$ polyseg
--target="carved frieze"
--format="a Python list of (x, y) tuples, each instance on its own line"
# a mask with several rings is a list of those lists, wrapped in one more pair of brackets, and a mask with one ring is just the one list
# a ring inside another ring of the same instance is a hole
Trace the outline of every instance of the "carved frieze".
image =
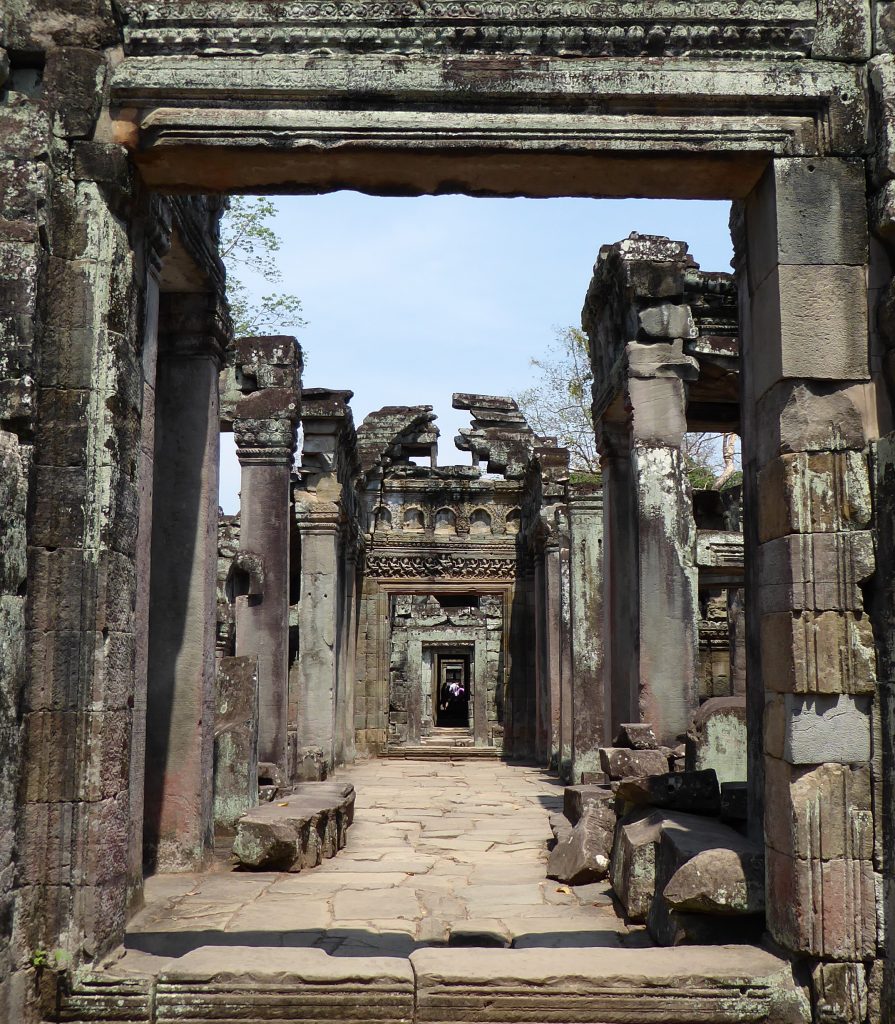
[(818, 15), (815, 2), (751, 2), (747, 0), (673, 0), (653, 3), (562, 0), (471, 0), (462, 3), (451, 0), (346, 0), (339, 2), (308, 0), (286, 3), (196, 2), (120, 0), (126, 16), (125, 41), (130, 54), (191, 53), (242, 55), (323, 51), (415, 53), (518, 53), (561, 56), (675, 56), (738, 57), (759, 54), (791, 59), (810, 55)]
[(435, 553), (414, 556), (394, 554), (370, 554), (366, 563), (367, 574), (375, 578), (403, 579), (452, 578), (467, 580), (512, 581), (516, 575), (516, 558), (492, 558), (470, 557), (442, 551)]

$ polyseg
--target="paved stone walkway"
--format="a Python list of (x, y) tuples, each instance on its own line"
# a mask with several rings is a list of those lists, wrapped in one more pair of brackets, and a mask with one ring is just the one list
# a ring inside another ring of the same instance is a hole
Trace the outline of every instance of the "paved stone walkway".
[(313, 946), (341, 956), (406, 955), (423, 945), (485, 943), (488, 936), (517, 948), (641, 945), (642, 932), (630, 934), (614, 911), (606, 883), (572, 889), (545, 878), (550, 813), (562, 809), (562, 786), (542, 770), (494, 761), (445, 762), (374, 759), (341, 771), (337, 777), (351, 779), (357, 790), (356, 814), (346, 849), (317, 868), (297, 874), (240, 872), (224, 869), (205, 875), (160, 875), (147, 881), (145, 909), (131, 922), (126, 946), (159, 956), (178, 956), (201, 945)]

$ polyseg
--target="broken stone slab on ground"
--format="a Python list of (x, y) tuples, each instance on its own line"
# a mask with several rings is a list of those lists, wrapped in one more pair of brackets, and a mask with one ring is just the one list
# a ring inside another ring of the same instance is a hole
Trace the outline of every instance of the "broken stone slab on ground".
[(587, 808), (567, 838), (558, 842), (550, 855), (547, 870), (547, 877), (572, 885), (581, 885), (601, 880), (608, 873), (610, 852), (612, 848), (615, 823), (615, 811), (607, 804), (596, 804)]
[(618, 733), (614, 741), (616, 747), (628, 748), (638, 750), (652, 750), (657, 749), (659, 745), (653, 727), (650, 723), (621, 723)]
[(669, 768), (668, 758), (660, 750), (635, 750), (619, 747), (606, 747), (599, 750), (602, 770), (613, 780), (618, 780), (667, 773)]
[(656, 886), (648, 917), (648, 927), (653, 938), (662, 945), (742, 941), (754, 941), (763, 932), (765, 901), (763, 848), (722, 823), (697, 816), (680, 817), (663, 822), (655, 862)]
[(637, 809), (619, 820), (615, 833), (610, 866), (610, 882), (629, 919), (634, 922), (646, 922), (655, 891), (655, 853), (661, 834), (661, 826), (666, 817), (664, 811), (653, 809)]
[(717, 777), (713, 768), (700, 771), (665, 773), (625, 779), (618, 785), (617, 796), (626, 803), (638, 806), (650, 806), (693, 814), (716, 816), (720, 813), (721, 799)]
[(233, 854), (242, 867), (269, 870), (297, 871), (320, 864), (324, 858), (331, 858), (345, 845), (347, 830), (352, 821), (355, 797), (354, 787), (349, 783), (299, 783), (287, 798), (253, 808), (239, 820), (233, 846)]
[(615, 800), (615, 794), (612, 789), (606, 786), (594, 785), (577, 785), (564, 787), (563, 810), (565, 816), (572, 825), (576, 824), (588, 808), (600, 804), (613, 804)]

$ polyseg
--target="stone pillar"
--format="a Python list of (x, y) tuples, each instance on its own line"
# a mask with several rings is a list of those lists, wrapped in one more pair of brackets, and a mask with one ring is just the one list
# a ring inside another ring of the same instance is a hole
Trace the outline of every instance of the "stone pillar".
[(534, 559), (533, 588), (534, 620), (535, 698), (535, 726), (534, 749), (536, 759), (542, 764), (548, 764), (551, 756), (551, 716), (548, 662), (546, 596), (546, 555), (542, 552), (536, 552)]
[(348, 532), (356, 535), (347, 541), (344, 558), (343, 601), (345, 610), (343, 618), (343, 651), (340, 668), (342, 696), (337, 755), (337, 760), (342, 763), (351, 763), (356, 757), (355, 730), (355, 709), (358, 597), (358, 565), (359, 541), (354, 530)]
[(874, 572), (869, 481), (866, 449), (869, 380), (866, 266), (868, 260), (864, 163), (830, 158), (795, 158), (774, 160), (748, 200), (737, 231), (743, 335), (746, 509), (754, 524), (746, 533), (746, 564), (755, 563), (758, 577), (747, 577), (747, 629), (758, 629), (761, 644), (749, 643), (747, 672), (750, 708), (764, 704), (765, 834), (769, 930), (778, 944), (815, 960), (812, 986), (816, 1002), (829, 990), (864, 986), (864, 961), (879, 957), (876, 902), (880, 865), (873, 818), (872, 719), (877, 700), (874, 638), (860, 587)]
[(605, 739), (611, 743), (620, 723), (640, 720), (639, 699), (639, 600), (637, 549), (636, 508), (629, 435), (625, 425), (605, 422), (600, 427), (600, 445), (604, 498), (605, 646), (605, 677), (607, 681), (608, 733)]
[[(245, 375), (252, 366), (259, 388), (236, 402), (233, 422), (237, 453), (241, 469), (240, 554), (259, 560), (264, 574), (260, 593), (240, 603), (237, 618), (236, 656), (257, 656), (258, 668), (259, 706), (258, 731), (258, 760), (278, 765), (285, 778), (287, 769), (290, 523), (289, 489), (299, 408), (297, 372), (299, 350), (294, 338), (240, 338), (237, 343), (237, 362)], [(282, 368), (284, 378), (276, 377), (281, 386), (265, 386), (265, 371)]]
[(298, 718), (299, 761), (310, 752), (319, 751), (327, 770), (332, 767), (335, 757), (335, 703), (337, 682), (336, 645), (338, 641), (338, 567), (340, 512), (338, 506), (330, 502), (317, 502), (312, 505), (296, 501), (296, 518), (301, 537), (302, 566), (301, 577), (301, 597), (299, 609)]
[(572, 495), (569, 502), (570, 540), (570, 622), (572, 665), (572, 757), (571, 773), (573, 784), (581, 783), (584, 773), (600, 772), (599, 747), (610, 744), (608, 720), (609, 709), (604, 690), (603, 665), (603, 648), (605, 641), (603, 614), (603, 502), (601, 493)]
[(544, 557), (544, 612), (545, 682), (548, 696), (549, 716), (549, 760), (552, 765), (559, 766), (560, 756), (561, 690), (561, 626), (562, 604), (562, 560), (558, 537), (554, 534), (548, 541)]
[(633, 408), (631, 452), (637, 511), (638, 564), (639, 640), (639, 720), (652, 723), (660, 742), (672, 747), (684, 737), (698, 700), (696, 685), (698, 646), (698, 574), (696, 566), (696, 531), (690, 489), (681, 449), (686, 428), (685, 410), (686, 398), (683, 378), (692, 361), (682, 358), (682, 376), (669, 376), (669, 361), (662, 362), (661, 375), (651, 376), (649, 367), (642, 370), (644, 376), (629, 375), (629, 396)]
[(159, 278), (163, 258), (170, 245), (170, 225), (158, 220), (167, 210), (167, 204), (156, 203), (153, 210), (157, 221), (148, 246), (148, 255), (141, 360), (142, 382), (142, 407), (138, 468), (138, 522), (135, 557), (136, 593), (134, 620), (135, 640), (133, 717), (129, 780), (130, 822), (129, 863), (129, 906), (136, 909), (142, 901), (143, 871), (143, 826), (146, 752), (146, 728), (152, 525), (155, 434), (155, 395), (158, 346), (159, 306)]
[(217, 545), (219, 446), (218, 375), (227, 338), (224, 319), (213, 295), (180, 293), (163, 296), (160, 304), (150, 597), (144, 834), (146, 861), (157, 871), (195, 870), (201, 867), (212, 844), (212, 773), (215, 682), (215, 604)]
[(559, 737), (557, 770), (564, 781), (571, 780), (572, 762), (573, 718), (573, 684), (571, 618), (571, 581), (569, 523), (567, 506), (561, 506), (556, 509), (555, 519), (558, 542), (559, 603), (557, 646), (558, 650), (559, 686)]

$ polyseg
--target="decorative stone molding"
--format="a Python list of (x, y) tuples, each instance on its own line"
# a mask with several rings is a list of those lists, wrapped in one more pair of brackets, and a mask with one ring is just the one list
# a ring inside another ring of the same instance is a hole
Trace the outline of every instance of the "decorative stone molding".
[(516, 558), (476, 558), (445, 552), (427, 556), (390, 555), (377, 553), (369, 555), (366, 562), (366, 572), (374, 578), (419, 579), (451, 577), (466, 580), (513, 581), (516, 576)]
[(378, 0), (355, 0), (351, 2), (233, 3), (188, 3), (124, 0), (120, 5), (127, 18), (124, 34), (127, 53), (142, 55), (171, 52), (239, 55), (325, 51), (404, 53), (527, 53), (554, 56), (740, 58), (757, 54), (790, 60), (811, 55), (817, 17), (817, 5), (803, 1), (786, 3), (689, 0), (648, 4), (594, 0), (530, 0), (526, 2)]

